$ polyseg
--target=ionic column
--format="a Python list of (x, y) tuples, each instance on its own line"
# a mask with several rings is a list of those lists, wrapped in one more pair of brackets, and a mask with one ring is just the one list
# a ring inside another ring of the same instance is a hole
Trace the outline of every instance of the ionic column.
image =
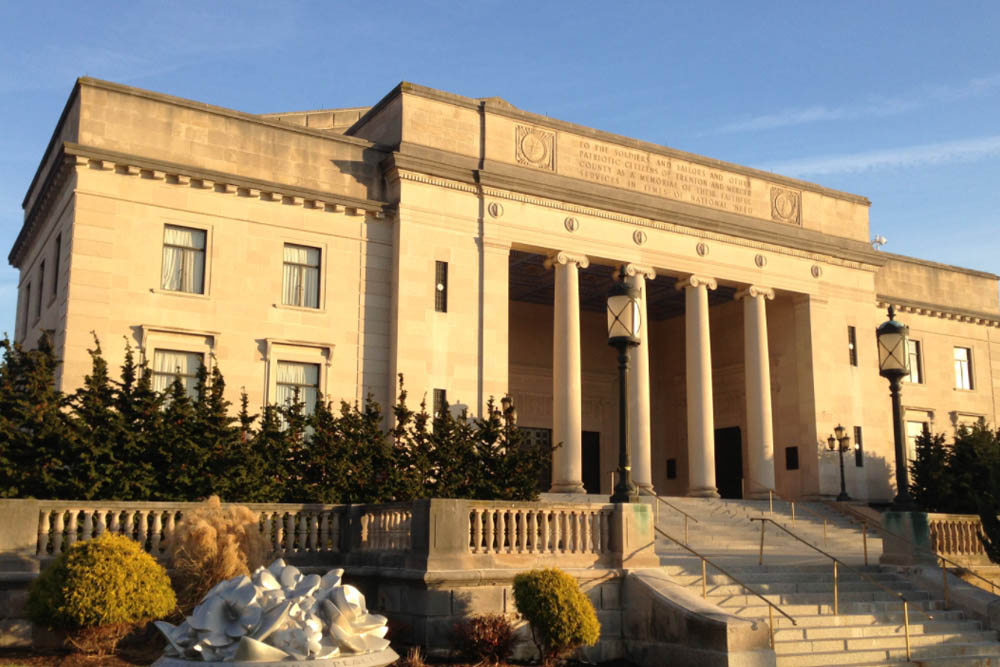
[(770, 377), (765, 300), (774, 298), (774, 290), (756, 286), (751, 286), (735, 294), (735, 298), (744, 302), (744, 342), (746, 409), (747, 413), (748, 471), (747, 498), (768, 498), (768, 489), (773, 489), (775, 484)]
[(687, 403), (687, 425), (689, 476), (688, 496), (705, 497), (719, 497), (716, 487), (714, 456), (714, 415), (709, 325), (708, 290), (717, 288), (717, 282), (712, 278), (692, 275), (677, 282), (676, 287), (685, 291), (686, 375)]
[(582, 399), (579, 290), (578, 269), (589, 267), (587, 256), (558, 251), (546, 259), (546, 266), (555, 269), (553, 362), (553, 444), (563, 443), (552, 452), (552, 493), (584, 493), (582, 481)]
[(632, 479), (640, 488), (652, 491), (650, 408), (649, 369), (649, 341), (647, 319), (646, 281), (654, 279), (656, 275), (654, 268), (633, 264), (626, 264), (624, 268), (627, 282), (640, 293), (640, 345), (630, 347), (630, 364), (633, 370), (629, 377), (629, 410), (632, 438), (631, 462), (632, 466)]

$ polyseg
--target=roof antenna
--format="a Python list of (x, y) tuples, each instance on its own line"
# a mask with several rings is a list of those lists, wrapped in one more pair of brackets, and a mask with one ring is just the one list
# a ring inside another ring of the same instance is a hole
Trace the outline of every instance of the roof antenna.
[(876, 235), (870, 242), (874, 250), (879, 251), (887, 242), (887, 238), (882, 235)]

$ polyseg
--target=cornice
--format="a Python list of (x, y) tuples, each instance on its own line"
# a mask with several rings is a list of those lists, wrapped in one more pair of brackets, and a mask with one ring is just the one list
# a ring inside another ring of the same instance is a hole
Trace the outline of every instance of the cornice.
[(218, 193), (257, 198), (262, 201), (301, 206), (308, 209), (357, 215), (369, 214), (380, 220), (395, 209), (388, 203), (300, 187), (184, 165), (147, 157), (65, 142), (61, 148), (57, 165), (52, 169), (39, 197), (36, 201), (11, 249), (8, 260), (12, 265), (17, 265), (35, 232), (37, 221), (43, 219), (48, 203), (72, 168), (81, 167), (114, 172), (120, 175), (162, 181), (169, 184), (209, 190)]
[(1000, 328), (1000, 313), (992, 313), (958, 308), (881, 294), (876, 294), (876, 307), (881, 308), (886, 308), (891, 304), (901, 313), (911, 313), (985, 326)]
[(75, 158), (67, 157), (62, 146), (60, 147), (41, 189), (30, 210), (26, 214), (21, 228), (14, 242), (8, 255), (8, 263), (12, 266), (18, 267), (23, 257), (23, 251), (27, 247), (29, 239), (33, 238), (36, 233), (40, 220), (44, 220), (51, 208), (52, 203), (58, 196), (72, 171), (69, 166), (75, 162)]

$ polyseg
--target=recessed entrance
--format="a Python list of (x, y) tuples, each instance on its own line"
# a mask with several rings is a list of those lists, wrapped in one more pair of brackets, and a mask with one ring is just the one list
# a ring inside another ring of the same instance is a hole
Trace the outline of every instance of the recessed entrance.
[(743, 498), (742, 487), (743, 475), (741, 430), (737, 427), (730, 427), (715, 430), (715, 455), (716, 483), (717, 489), (722, 498)]
[(601, 493), (600, 484), (600, 432), (583, 431), (582, 436), (582, 481), (587, 494), (597, 494)]

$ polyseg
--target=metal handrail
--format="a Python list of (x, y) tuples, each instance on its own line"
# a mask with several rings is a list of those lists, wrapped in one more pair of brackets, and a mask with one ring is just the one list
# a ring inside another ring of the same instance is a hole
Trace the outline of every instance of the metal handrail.
[[(869, 525), (875, 530), (892, 537), (900, 540), (914, 547), (920, 547), (915, 542), (906, 537), (888, 530), (866, 517), (862, 515), (853, 514), (851, 518), (862, 523), (866, 529)], [(949, 563), (954, 567), (962, 570), (966, 573), (990, 585), (991, 589), (991, 593), (996, 594), (996, 589), (1000, 584), (986, 578), (971, 570), (966, 566), (961, 564), (938, 553), (935, 551), (929, 550), (935, 557), (944, 563)], [(950, 595), (947, 580), (947, 570), (942, 564), (942, 578), (946, 609), (950, 608)], [(867, 562), (867, 549), (866, 551), (866, 564)]]
[[(751, 517), (750, 521), (761, 521), (761, 544), (759, 560), (759, 564), (763, 566), (764, 522), (769, 522), (795, 539), (833, 561), (833, 615), (839, 615), (838, 583), (838, 567), (842, 566), (853, 572), (860, 578), (868, 581), (885, 591), (899, 598), (903, 602), (905, 640), (906, 644), (906, 660), (911, 660), (908, 607), (910, 603), (904, 595), (887, 587), (802, 538), (772, 519), (765, 517)], [(929, 614), (924, 610), (918, 609), (927, 619), (933, 621), (934, 617)]]
[[(654, 492), (640, 487), (639, 491), (640, 495), (645, 494), (652, 497), (676, 511), (684, 516), (684, 544), (687, 545), (689, 536), (688, 523), (689, 520), (699, 523), (698, 519), (666, 500), (662, 497)], [(655, 505), (655, 522), (659, 521), (659, 506)]]
[[(782, 501), (790, 504), (791, 508), (791, 518), (793, 525), (796, 520), (795, 511), (796, 501), (794, 500), (785, 498), (774, 489), (766, 486), (758, 482), (752, 478), (748, 476), (744, 478), (768, 490), (769, 497), (769, 512), (773, 514), (774, 510), (773, 506), (775, 497)], [(824, 516), (804, 505), (800, 505), (800, 509), (803, 509), (817, 518), (823, 521), (824, 531), (824, 545), (826, 545), (827, 539), (828, 518)], [(866, 565), (867, 563), (867, 543), (866, 545)]]
[(659, 528), (654, 526), (655, 531), (671, 540), (701, 560), (701, 572), (702, 594), (703, 599), (707, 599), (707, 579), (706, 564), (710, 565), (742, 587), (746, 591), (750, 592), (768, 605), (769, 623), (770, 647), (774, 650), (774, 636), (775, 624), (773, 614), (775, 609), (797, 627), (797, 621), (777, 605), (768, 600), (760, 593), (756, 591), (716, 563), (688, 546)]

